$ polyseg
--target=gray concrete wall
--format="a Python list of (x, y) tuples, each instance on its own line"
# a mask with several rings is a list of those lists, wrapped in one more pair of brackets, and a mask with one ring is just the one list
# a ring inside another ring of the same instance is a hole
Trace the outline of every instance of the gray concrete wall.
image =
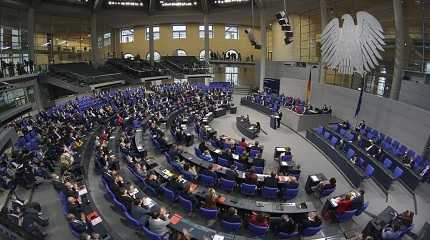
[(411, 81), (402, 81), (402, 85), (400, 93), (399, 100), (408, 104), (410, 104), (427, 110), (430, 111), (430, 85), (419, 82)]
[[(362, 119), (366, 121), (368, 125), (398, 140), (403, 144), (413, 149), (419, 153), (423, 153), (430, 135), (430, 111), (399, 101), (395, 101), (375, 95), (365, 93), (363, 97), (362, 107), (358, 119)], [(315, 106), (319, 106), (323, 104), (331, 105), (333, 109), (333, 115), (338, 118), (348, 120), (354, 124), (357, 120), (353, 119), (360, 92), (356, 90), (330, 85), (321, 84), (313, 78), (311, 104)], [(292, 96), (305, 97), (307, 80), (303, 77), (299, 78), (290, 77), (289, 70), (281, 70), (281, 91), (287, 95)], [(279, 73), (267, 72), (267, 76), (271, 77), (275, 74)], [(298, 76), (294, 70), (291, 75)]]

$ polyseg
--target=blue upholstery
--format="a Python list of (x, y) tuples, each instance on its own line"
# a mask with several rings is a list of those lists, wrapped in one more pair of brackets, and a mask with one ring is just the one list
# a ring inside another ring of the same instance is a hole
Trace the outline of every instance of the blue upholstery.
[(356, 213), (354, 214), (357, 216), (361, 215), (361, 213), (365, 211), (368, 207), (369, 206), (369, 202), (365, 202), (362, 207), (361, 209), (357, 209)]
[(328, 140), (330, 137), (331, 136), (329, 132), (325, 132), (324, 134), (324, 138)]
[(217, 163), (222, 166), (226, 167), (230, 167), (230, 162), (226, 159), (219, 157), (218, 156), (218, 160)]
[(240, 190), (242, 194), (249, 196), (254, 196), (256, 192), (257, 186), (252, 184), (250, 184), (242, 183), (240, 186)]
[(242, 155), (245, 149), (244, 148), (240, 146), (236, 146), (235, 150), (235, 154)]
[(283, 240), (287, 240), (293, 238), (297, 238), (295, 237), (299, 236), (299, 232), (286, 233), (284, 232), (279, 232), (278, 235), (279, 239)]
[(144, 233), (145, 236), (150, 240), (161, 240), (166, 239), (168, 238), (163, 238), (162, 236), (155, 233), (149, 230), (149, 229), (142, 225), (142, 229)]
[(203, 174), (199, 174), (199, 177), (202, 184), (207, 187), (214, 187), (216, 183), (216, 179), (214, 177), (205, 175)]
[(347, 159), (350, 159), (348, 160), (353, 159), (351, 158), (355, 155), (355, 151), (351, 148), (349, 148), (346, 155)]
[(123, 212), (127, 212), (127, 208), (120, 202), (115, 198), (112, 199), (116, 207), (117, 207)]
[(267, 199), (276, 199), (278, 194), (279, 190), (278, 188), (272, 188), (264, 186), (262, 189), (262, 196)]
[(383, 163), (383, 164), (386, 169), (390, 169), (390, 168), (392, 165), (392, 161), (389, 159), (385, 159)]
[(336, 219), (337, 219), (339, 223), (343, 223), (351, 220), (355, 214), (357, 210), (355, 209), (353, 210), (346, 211), (342, 214), (337, 214), (336, 212), (335, 216), (336, 214)]
[(192, 201), (191, 201), (180, 196), (178, 196), (178, 199), (179, 203), (183, 209), (187, 212), (192, 212), (193, 208), (193, 206)]
[(233, 163), (238, 167), (236, 168), (240, 171), (244, 171), (248, 169), (247, 168), (246, 165), (240, 162), (236, 161)]
[(332, 146), (336, 146), (338, 142), (338, 139), (334, 136), (333, 135), (330, 141), (330, 143)]
[(364, 177), (365, 179), (369, 178), (373, 176), (375, 168), (374, 170), (374, 167), (372, 165), (368, 164), (365, 171)]
[(261, 152), (259, 150), (255, 149), (251, 149), (250, 154), (249, 158), (250, 156), (250, 158), (254, 158)]
[(283, 190), (283, 194), (282, 198), (285, 200), (290, 200), (294, 198), (298, 195), (299, 189), (297, 188), (295, 189), (287, 188)]
[(175, 193), (169, 189), (163, 186), (160, 187), (162, 194), (163, 192), (163, 195), (164, 199), (170, 202), (174, 202), (176, 200)]
[(226, 232), (234, 232), (238, 231), (241, 227), (241, 223), (234, 223), (228, 222), (224, 220), (223, 221), (222, 219), (221, 224), (223, 228)]
[(133, 217), (126, 211), (124, 213), (126, 217), (134, 226), (139, 227), (141, 226), (141, 224), (138, 220)]
[(319, 198), (324, 197), (325, 197), (329, 195), (335, 191), (335, 188), (332, 188), (328, 189), (324, 189), (324, 190), (320, 192), (319, 196), (321, 197)]
[(269, 227), (263, 227), (255, 225), (251, 223), (249, 223), (248, 226), (249, 231), (255, 236), (265, 236), (267, 233), (269, 229)]
[(321, 126), (319, 127), (314, 129), (318, 134), (323, 135), (324, 128)]
[(401, 177), (403, 173), (403, 171), (400, 167), (396, 167), (394, 170), (393, 175), (394, 175), (394, 179), (397, 179)]
[(234, 181), (229, 180), (222, 178), (221, 178), (219, 182), (219, 185), (221, 189), (228, 192), (232, 192), (234, 189), (236, 185), (236, 182)]
[(306, 228), (302, 231), (301, 236), (305, 236), (304, 237), (308, 236), (312, 236), (318, 233), (322, 228), (321, 226), (317, 227), (310, 227)]
[(254, 166), (254, 169), (257, 174), (263, 174), (264, 170), (264, 167), (260, 167)]
[(292, 155), (290, 154), (288, 155), (284, 155), (281, 157), (281, 161), (291, 161), (292, 159)]
[(212, 209), (202, 208), (201, 206), (200, 211), (200, 215), (204, 218), (210, 220), (216, 219), (218, 214), (218, 209)]

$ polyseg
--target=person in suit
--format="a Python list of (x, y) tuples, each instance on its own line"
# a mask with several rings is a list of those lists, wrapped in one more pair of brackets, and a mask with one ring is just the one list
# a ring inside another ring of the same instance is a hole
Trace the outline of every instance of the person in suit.
[(88, 227), (86, 223), (87, 222), (85, 222), (81, 220), (76, 218), (74, 214), (69, 213), (66, 217), (69, 224), (73, 230), (80, 234), (88, 231)]
[(180, 196), (187, 200), (191, 201), (193, 205), (193, 208), (199, 208), (200, 204), (199, 200), (198, 200), (194, 194), (195, 189), (192, 189), (191, 186), (192, 186), (191, 184), (187, 184), (185, 187), (184, 192), (183, 190), (180, 194)]
[(234, 207), (229, 207), (226, 213), (221, 216), (222, 220), (223, 220), (230, 223), (240, 223), (242, 222), (241, 218), (238, 214), (237, 209), (233, 208)]
[(150, 174), (145, 180), (146, 184), (147, 184), (156, 190), (158, 190), (160, 186), (160, 184), (156, 175), (154, 174)]
[(251, 169), (250, 171), (245, 174), (245, 183), (250, 184), (257, 185), (258, 183), (258, 175), (257, 177), (256, 173), (254, 169)]
[(265, 165), (265, 161), (262, 157), (261, 151), (260, 154), (259, 152), (253, 160), (252, 163), (255, 166), (260, 167), (264, 167)]
[(134, 200), (128, 193), (127, 189), (123, 188), (122, 187), (120, 191), (121, 193), (121, 194), (118, 200), (125, 206), (128, 212), (130, 212), (133, 204), (134, 204)]
[(345, 196), (345, 198), (338, 200), (337, 203), (336, 213), (340, 215), (341, 214), (345, 213), (345, 212), (350, 210), (352, 205), (351, 197), (351, 193), (349, 191)]
[(144, 204), (144, 198), (143, 198), (136, 200), (135, 204), (132, 204), (130, 212), (132, 216), (136, 219), (140, 219), (146, 215), (146, 214), (150, 213), (150, 210)]
[(267, 218), (263, 213), (259, 212), (260, 213), (252, 212), (248, 217), (247, 219), (248, 223), (263, 227), (269, 227), (269, 223)]
[(333, 177), (328, 180), (330, 181), (322, 181), (316, 186), (318, 191), (321, 192), (327, 189), (331, 189), (336, 187), (336, 179)]
[(299, 184), (299, 182), (298, 182), (296, 177), (292, 176), (289, 176), (286, 181), (284, 185), (285, 185), (286, 188), (290, 189), (294, 189), (298, 188)]
[(230, 148), (227, 149), (223, 152), (221, 157), (231, 162), (233, 161), (233, 156)]
[(272, 224), (272, 225), (276, 232), (281, 232), (290, 234), (291, 233), (295, 232), (297, 228), (297, 225), (293, 219), (286, 214), (281, 216), (281, 221), (277, 224)]
[(306, 218), (302, 220), (301, 224), (299, 226), (299, 231), (301, 232), (305, 229), (311, 227), (317, 227), (321, 226), (322, 222), (320, 217), (314, 212), (310, 212)]
[(282, 119), (282, 115), (283, 117), (282, 111), (279, 110), (278, 113), (278, 118), (276, 119), (277, 121), (277, 126), (279, 129), (280, 125)]
[(265, 177), (264, 180), (264, 185), (265, 187), (276, 188), (278, 187), (278, 179), (276, 175), (276, 172), (272, 171), (270, 175), (270, 177)]
[(168, 227), (167, 227), (170, 222), (165, 208), (161, 208), (159, 209), (161, 210), (152, 212), (151, 216), (148, 221), (148, 226), (149, 230), (156, 234), (163, 236), (164, 236), (168, 235), (170, 231), (169, 231)]
[(206, 151), (206, 150), (210, 150), (209, 149), (207, 145), (206, 142), (202, 141), (199, 145), (199, 149), (202, 153)]
[(209, 209), (217, 209), (217, 203), (221, 201), (222, 197), (216, 193), (215, 189), (211, 188), (209, 188), (208, 191), (208, 193), (203, 204), (203, 207)]
[(211, 163), (208, 167), (208, 169), (201, 169), (200, 174), (201, 174), (213, 177), (216, 179), (217, 179), (217, 173), (215, 171), (213, 163), (212, 165)]
[(352, 200), (351, 209), (354, 209), (359, 210), (363, 208), (364, 202), (364, 197), (365, 191), (361, 189), (359, 191), (359, 195), (355, 196)]
[(80, 205), (78, 201), (78, 200), (73, 197), (68, 197), (67, 200), (67, 207), (69, 211), (68, 213), (70, 213), (74, 215), (74, 216), (78, 216), (83, 221), (85, 220), (85, 216), (83, 210), (82, 210)]

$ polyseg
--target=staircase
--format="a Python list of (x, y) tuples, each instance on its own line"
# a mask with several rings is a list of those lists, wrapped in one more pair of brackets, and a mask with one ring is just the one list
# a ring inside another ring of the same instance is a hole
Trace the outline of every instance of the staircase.
[(248, 86), (234, 86), (233, 93), (239, 95), (250, 95), (251, 91), (251, 88)]

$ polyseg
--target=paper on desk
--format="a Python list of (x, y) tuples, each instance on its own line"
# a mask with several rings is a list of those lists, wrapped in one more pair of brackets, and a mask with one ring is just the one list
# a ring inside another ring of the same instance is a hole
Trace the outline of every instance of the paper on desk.
[(88, 192), (85, 186), (84, 188), (80, 189), (78, 193), (79, 193), (79, 197), (80, 196), (87, 194)]
[(101, 216), (100, 218), (99, 216), (91, 220), (91, 224), (94, 226), (101, 222), (102, 222)]
[(224, 238), (224, 236), (216, 234), (213, 236), (213, 240), (223, 240)]
[(314, 175), (313, 175), (311, 176), (310, 176), (312, 181), (316, 182), (319, 181), (318, 177)]

